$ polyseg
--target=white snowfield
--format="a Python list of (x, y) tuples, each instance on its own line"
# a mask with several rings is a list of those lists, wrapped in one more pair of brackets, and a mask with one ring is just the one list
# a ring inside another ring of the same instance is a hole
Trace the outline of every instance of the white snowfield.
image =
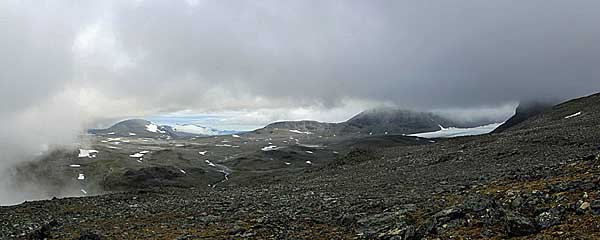
[(171, 126), (176, 132), (182, 132), (194, 134), (205, 135), (211, 136), (222, 135), (222, 132), (218, 130), (207, 127), (199, 126), (192, 124), (176, 124)]
[(235, 135), (235, 134), (231, 136), (234, 138), (240, 138), (240, 136), (239, 135)]
[(448, 138), (464, 136), (470, 136), (486, 134), (491, 132), (503, 123), (494, 123), (487, 125), (471, 128), (457, 128), (453, 127), (445, 128), (440, 125), (440, 130), (433, 132), (429, 132), (413, 134), (407, 135), (410, 136), (426, 138)]
[(85, 175), (83, 174), (79, 174), (78, 176), (78, 180), (85, 180)]
[(129, 136), (136, 136), (138, 134), (132, 133), (130, 131)]
[(88, 158), (94, 158), (99, 151), (95, 150), (89, 150), (79, 149), (79, 152), (78, 157), (81, 158), (87, 157)]
[(202, 151), (204, 152), (199, 152), (199, 154), (205, 156), (203, 155), (207, 155), (205, 154), (209, 152), (207, 151)]
[(290, 132), (300, 134), (305, 134), (309, 135), (314, 133), (312, 133), (307, 131), (305, 132), (298, 130), (289, 130)]
[(307, 164), (312, 165), (312, 162), (310, 161), (306, 161)]
[(69, 166), (69, 167), (76, 168), (78, 168), (82, 166), (78, 164), (72, 164), (70, 165)]
[(571, 118), (576, 117), (582, 114), (581, 110), (580, 112), (578, 112), (574, 114), (564, 117), (566, 119), (567, 119)]

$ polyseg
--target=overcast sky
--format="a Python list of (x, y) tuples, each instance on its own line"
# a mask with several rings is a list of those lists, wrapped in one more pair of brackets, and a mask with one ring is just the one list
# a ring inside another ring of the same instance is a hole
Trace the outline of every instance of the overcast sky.
[[(0, 112), (3, 125), (14, 126), (9, 134), (0, 139), (5, 144), (15, 141), (7, 138), (39, 138), (59, 132), (76, 131), (84, 125), (114, 119), (187, 113), (192, 114), (240, 113), (238, 120), (255, 124), (284, 119), (312, 119), (324, 121), (342, 121), (363, 109), (384, 104), (419, 109), (501, 109), (523, 98), (571, 98), (600, 90), (600, 13), (600, 1), (562, 1), (540, 0), (518, 1), (350, 1), (267, 1), (146, 1), (25, 1), (0, 1)], [(23, 129), (35, 129), (36, 136), (23, 136)]]
[(355, 113), (357, 106), (366, 107), (383, 103), (422, 109), (494, 107), (525, 98), (548, 97), (565, 98), (587, 94), (600, 89), (600, 54), (599, 1), (347, 1), (144, 1), (8, 1), (0, 2), (1, 53), (0, 58), (0, 113), (9, 116), (43, 106), (52, 100), (77, 108), (82, 119), (140, 116), (181, 111), (206, 112), (277, 109), (283, 117), (300, 108), (313, 109), (315, 119), (329, 109), (346, 108)]

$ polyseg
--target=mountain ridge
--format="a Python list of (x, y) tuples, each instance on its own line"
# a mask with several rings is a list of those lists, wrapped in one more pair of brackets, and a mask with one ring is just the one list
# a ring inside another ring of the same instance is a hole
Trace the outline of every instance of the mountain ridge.
[(140, 137), (161, 138), (175, 138), (184, 137), (207, 136), (229, 135), (238, 133), (240, 131), (222, 130), (191, 124), (160, 125), (144, 119), (128, 119), (116, 123), (109, 127), (104, 129), (89, 129), (87, 133), (106, 135), (111, 135), (121, 137), (136, 136)]
[(376, 108), (366, 110), (352, 117), (346, 121), (338, 123), (330, 123), (311, 120), (289, 121), (283, 121), (275, 122), (252, 132), (260, 134), (267, 132), (271, 132), (276, 129), (284, 129), (292, 131), (307, 132), (318, 134), (339, 135), (366, 135), (411, 134), (437, 131), (449, 127), (475, 127), (442, 116), (431, 112), (422, 112), (398, 108)]

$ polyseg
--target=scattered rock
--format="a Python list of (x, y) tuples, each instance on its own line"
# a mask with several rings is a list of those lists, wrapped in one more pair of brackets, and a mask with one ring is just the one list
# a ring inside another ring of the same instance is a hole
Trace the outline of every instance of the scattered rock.
[(100, 235), (93, 233), (84, 233), (77, 239), (80, 240), (101, 240), (103, 239)]
[(562, 219), (564, 214), (564, 209), (560, 208), (554, 208), (548, 211), (542, 213), (537, 216), (536, 219), (537, 224), (540, 229), (546, 229), (556, 225), (559, 225)]
[(27, 236), (27, 239), (36, 240), (42, 240), (49, 239), (51, 234), (52, 228), (56, 227), (60, 224), (55, 220), (53, 220), (48, 223), (43, 225), (43, 226), (31, 233)]
[(525, 236), (536, 233), (537, 229), (531, 220), (523, 216), (516, 212), (511, 211), (506, 213), (505, 220), (505, 230), (508, 235), (512, 237), (516, 237)]
[(595, 215), (600, 215), (600, 200), (594, 200), (590, 205), (590, 206), (592, 210)]
[(583, 203), (579, 206), (579, 210), (580, 209), (584, 211), (588, 210), (589, 208), (590, 210), (590, 206), (591, 206), (589, 202), (585, 202)]

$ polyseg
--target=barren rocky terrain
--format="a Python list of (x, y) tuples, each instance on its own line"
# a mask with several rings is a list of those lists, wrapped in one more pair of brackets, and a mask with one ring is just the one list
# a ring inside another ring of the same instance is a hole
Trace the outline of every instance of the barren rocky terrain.
[[(281, 129), (231, 136), (177, 140), (127, 138), (128, 143), (115, 144), (104, 136), (96, 135), (90, 148), (99, 151), (94, 157), (79, 158), (76, 152), (57, 152), (26, 172), (50, 173), (49, 179), (64, 185), (79, 185), (91, 195), (105, 193), (97, 196), (53, 199), (0, 208), (0, 239), (350, 239), (600, 239), (600, 95), (593, 95), (558, 105), (499, 133), (479, 136), (432, 140), (396, 135), (344, 137), (289, 132), (297, 129)], [(76, 178), (81, 173), (85, 174), (87, 182)], [(139, 158), (128, 155), (148, 151)], [(73, 163), (81, 166), (73, 170)]]

